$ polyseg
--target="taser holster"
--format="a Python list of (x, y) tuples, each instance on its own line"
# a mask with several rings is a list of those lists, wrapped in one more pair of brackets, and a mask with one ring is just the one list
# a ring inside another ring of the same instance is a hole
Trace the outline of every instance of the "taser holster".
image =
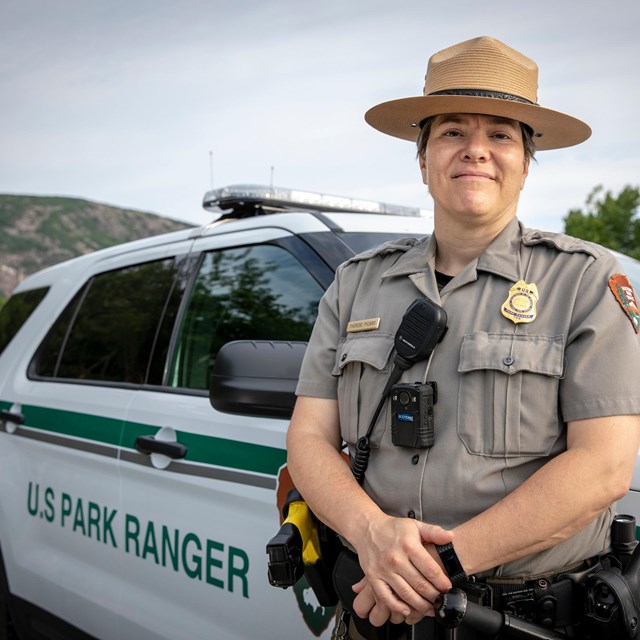
[(283, 511), (284, 520), (277, 534), (267, 543), (268, 565), (268, 578), (271, 585), (284, 588), (294, 585), (303, 575), (313, 590), (321, 606), (335, 606), (338, 600), (332, 581), (332, 573), (336, 558), (343, 546), (336, 534), (329, 527), (318, 521), (298, 491), (294, 487), (287, 495)]

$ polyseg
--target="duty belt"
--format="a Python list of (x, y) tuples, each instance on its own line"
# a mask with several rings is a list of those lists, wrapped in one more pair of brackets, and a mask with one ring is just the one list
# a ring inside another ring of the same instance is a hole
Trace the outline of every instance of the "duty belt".
[(592, 572), (597, 560), (588, 560), (565, 568), (552, 574), (530, 577), (502, 578), (489, 578), (470, 581), (459, 586), (464, 590), (471, 601), (491, 608), (541, 625), (547, 628), (559, 628), (571, 626), (580, 620), (584, 614), (580, 604), (584, 599), (582, 584), (588, 573)]
[[(551, 574), (510, 578), (482, 578), (472, 577), (457, 587), (465, 591), (470, 601), (550, 629), (559, 629), (573, 626), (581, 621), (585, 616), (584, 605), (585, 597), (584, 586), (587, 576), (595, 570), (599, 563), (596, 558), (569, 566)], [(355, 553), (345, 549), (339, 555), (333, 572), (334, 583), (343, 608), (349, 613), (360, 634), (367, 638), (384, 639), (404, 637), (409, 627), (404, 624), (395, 625), (388, 622), (380, 628), (373, 627), (368, 620), (362, 620), (353, 613), (353, 602), (355, 595), (351, 587), (364, 576)], [(421, 627), (433, 625), (433, 619), (427, 618), (416, 625), (414, 637), (429, 637)]]

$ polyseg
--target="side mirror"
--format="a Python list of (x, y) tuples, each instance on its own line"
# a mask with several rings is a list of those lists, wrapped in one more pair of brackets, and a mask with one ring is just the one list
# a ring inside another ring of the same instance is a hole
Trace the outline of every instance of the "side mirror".
[(211, 377), (209, 398), (212, 406), (221, 412), (268, 417), (290, 418), (295, 402), (295, 390), (307, 342), (263, 341), (241, 340), (226, 343), (217, 354)]

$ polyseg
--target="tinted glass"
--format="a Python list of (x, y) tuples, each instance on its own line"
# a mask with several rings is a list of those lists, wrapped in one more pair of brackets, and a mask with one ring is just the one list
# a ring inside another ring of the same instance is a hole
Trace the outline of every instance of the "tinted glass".
[(636, 293), (640, 293), (640, 261), (634, 259), (628, 256), (612, 251), (618, 260), (624, 272), (628, 277), (634, 287)]
[(49, 288), (40, 288), (14, 294), (2, 308), (0, 311), (0, 352), (1, 354), (44, 297)]
[(163, 362), (151, 368), (153, 349), (166, 350), (169, 335), (160, 322), (167, 313), (175, 315), (180, 296), (176, 289), (176, 264), (173, 258), (129, 267), (94, 276), (74, 298), (56, 322), (39, 351), (35, 365), (36, 376), (143, 384), (150, 372), (152, 382), (161, 382)]
[(355, 253), (359, 253), (380, 245), (392, 240), (396, 240), (409, 237), (421, 237), (419, 236), (413, 236), (409, 233), (394, 233), (372, 232), (340, 232), (337, 234)]
[(269, 245), (260, 245), (205, 253), (180, 330), (176, 353), (169, 381), (170, 386), (200, 390), (208, 390), (211, 369), (218, 351), (225, 342), (241, 339), (307, 340), (311, 332), (323, 290), (301, 263), (282, 247)]

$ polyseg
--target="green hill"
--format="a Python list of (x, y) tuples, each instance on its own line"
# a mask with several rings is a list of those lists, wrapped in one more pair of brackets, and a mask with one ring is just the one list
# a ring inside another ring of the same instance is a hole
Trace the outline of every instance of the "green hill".
[(150, 213), (120, 208), (77, 198), (0, 194), (0, 298), (8, 297), (17, 284), (26, 276), (43, 268), (73, 257), (124, 242), (189, 227), (189, 224), (172, 220)]

